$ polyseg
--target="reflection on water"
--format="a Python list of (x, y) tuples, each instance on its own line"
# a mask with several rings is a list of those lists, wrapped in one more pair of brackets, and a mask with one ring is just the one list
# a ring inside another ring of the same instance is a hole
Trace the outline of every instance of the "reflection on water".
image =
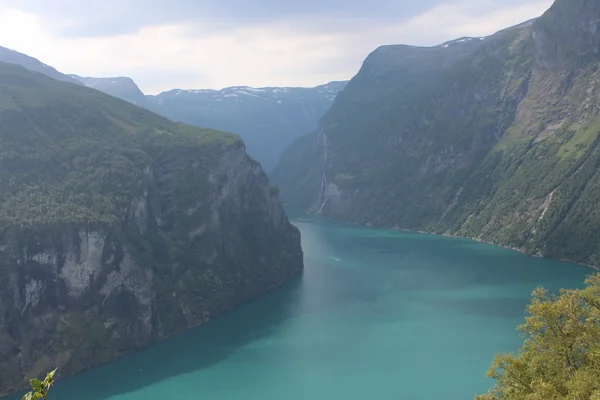
[(532, 289), (541, 284), (552, 289), (581, 286), (589, 269), (556, 261), (531, 258), (515, 252), (466, 240), (358, 227), (325, 221), (297, 214), (293, 217), (302, 234), (306, 268), (303, 275), (283, 288), (203, 326), (125, 358), (59, 383), (53, 393), (54, 399), (69, 400), (91, 399), (148, 400), (175, 397), (220, 400), (289, 400), (436, 399), (454, 400), (472, 398), (474, 393), (485, 391), (491, 383), (482, 378), (494, 353), (518, 348), (519, 340), (515, 328), (522, 320)]

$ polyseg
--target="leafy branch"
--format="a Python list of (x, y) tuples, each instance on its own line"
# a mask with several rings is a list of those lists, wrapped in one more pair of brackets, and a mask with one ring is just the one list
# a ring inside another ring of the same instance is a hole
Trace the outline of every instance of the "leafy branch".
[(22, 400), (46, 400), (49, 392), (54, 383), (55, 383), (54, 376), (57, 370), (56, 369), (50, 372), (49, 372), (43, 381), (36, 378), (29, 381), (33, 390), (23, 396)]

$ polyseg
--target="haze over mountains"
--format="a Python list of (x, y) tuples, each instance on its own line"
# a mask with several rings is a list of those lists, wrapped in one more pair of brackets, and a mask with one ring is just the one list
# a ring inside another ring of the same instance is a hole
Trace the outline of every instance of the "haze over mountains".
[(149, 109), (170, 119), (197, 126), (233, 132), (241, 136), (246, 144), (249, 154), (259, 161), (265, 170), (271, 170), (277, 162), (282, 152), (297, 138), (315, 129), (319, 120), (330, 107), (338, 92), (344, 88), (346, 82), (333, 82), (312, 88), (278, 87), (256, 88), (242, 86), (225, 88), (221, 90), (191, 90), (175, 89), (155, 95), (144, 95), (131, 78), (124, 77), (106, 78), (84, 78), (70, 75), (87, 86)]
[(269, 171), (274, 167), (283, 151), (292, 144), (295, 139), (316, 129), (319, 120), (331, 106), (336, 96), (345, 86), (347, 82), (332, 82), (327, 84), (311, 88), (276, 87), (254, 88), (244, 86), (227, 88), (220, 90), (174, 90), (162, 93), (156, 96), (148, 96), (150, 109), (173, 120), (210, 128), (234, 132), (240, 135), (245, 141), (249, 154), (259, 161), (265, 170)]

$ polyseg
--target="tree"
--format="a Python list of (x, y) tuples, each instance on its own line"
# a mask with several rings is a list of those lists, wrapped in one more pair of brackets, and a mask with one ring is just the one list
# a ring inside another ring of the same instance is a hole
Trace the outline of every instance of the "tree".
[(497, 381), (495, 386), (487, 394), (475, 397), (480, 400), (600, 400), (600, 274), (586, 279), (586, 287), (581, 290), (561, 290), (559, 297), (551, 294), (546, 290), (538, 287), (533, 293), (533, 302), (527, 307), (528, 315), (524, 324), (519, 327), (524, 339), (524, 344), (517, 354), (497, 355), (487, 375)]
[(31, 379), (30, 381), (33, 391), (28, 393), (23, 396), (22, 400), (46, 400), (48, 395), (49, 391), (54, 383), (54, 376), (56, 372), (56, 369), (47, 374), (47, 375), (43, 382), (38, 379)]

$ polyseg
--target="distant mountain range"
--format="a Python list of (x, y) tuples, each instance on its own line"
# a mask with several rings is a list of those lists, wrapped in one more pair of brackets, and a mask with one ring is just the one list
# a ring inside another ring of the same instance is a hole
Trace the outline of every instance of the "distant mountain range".
[(233, 132), (241, 136), (246, 144), (249, 154), (260, 162), (264, 169), (269, 170), (276, 164), (282, 152), (300, 136), (316, 129), (319, 120), (331, 106), (338, 92), (344, 88), (347, 82), (333, 82), (312, 88), (279, 87), (256, 88), (244, 86), (229, 87), (221, 90), (210, 90), (206, 89), (194, 90), (173, 89), (156, 95), (145, 95), (130, 77), (95, 78), (70, 75), (69, 77), (85, 85), (151, 110), (172, 120), (202, 127)]
[(192, 125), (234, 132), (241, 136), (246, 143), (249, 154), (259, 161), (267, 172), (276, 164), (282, 152), (300, 136), (316, 129), (319, 120), (331, 106), (336, 96), (345, 86), (347, 82), (333, 82), (312, 88), (280, 87), (256, 88), (242, 86), (226, 88), (221, 90), (171, 90), (155, 96), (147, 96), (149, 103), (146, 107), (173, 120), (187, 123)]

